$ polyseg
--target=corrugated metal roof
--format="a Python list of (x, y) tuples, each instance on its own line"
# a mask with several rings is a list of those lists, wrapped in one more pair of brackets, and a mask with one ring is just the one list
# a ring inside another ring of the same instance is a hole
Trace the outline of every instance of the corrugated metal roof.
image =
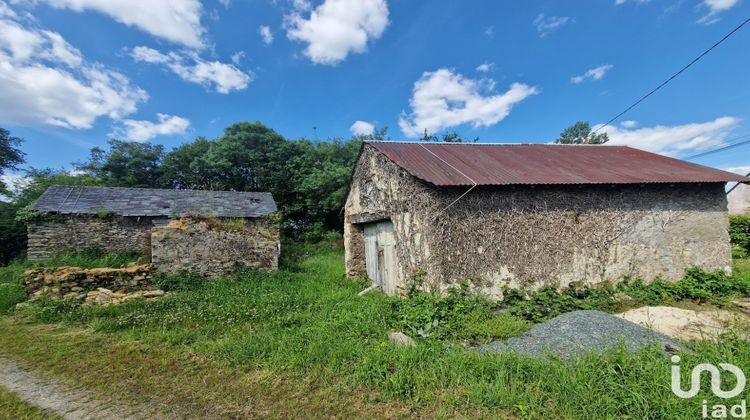
[(260, 217), (274, 212), (278, 210), (271, 194), (263, 192), (246, 192), (128, 188), (75, 186), (63, 186), (55, 185), (48, 188), (31, 206), (31, 210), (42, 212), (49, 212), (65, 214), (95, 214), (99, 211), (125, 216), (180, 216), (193, 212), (219, 217)]
[(366, 142), (415, 177), (437, 186), (484, 185), (544, 185), (567, 184), (612, 184), (750, 182), (750, 178), (624, 146), (527, 144), (435, 143), (386, 142)]

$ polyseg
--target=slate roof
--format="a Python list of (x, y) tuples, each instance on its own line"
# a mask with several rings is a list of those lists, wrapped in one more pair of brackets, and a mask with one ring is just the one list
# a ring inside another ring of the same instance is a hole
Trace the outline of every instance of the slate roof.
[(716, 183), (735, 182), (750, 183), (750, 178), (625, 146), (586, 145), (518, 144), (456, 143), (417, 143), (381, 141), (379, 142), (366, 142), (415, 177), (437, 186), (502, 185), (615, 184), (678, 183)]
[(276, 204), (271, 194), (264, 192), (248, 192), (127, 188), (52, 185), (30, 206), (33, 211), (64, 214), (95, 214), (102, 211), (123, 216), (155, 216), (178, 217), (190, 213), (197, 213), (217, 217), (234, 217), (249, 218), (267, 215), (277, 210)]

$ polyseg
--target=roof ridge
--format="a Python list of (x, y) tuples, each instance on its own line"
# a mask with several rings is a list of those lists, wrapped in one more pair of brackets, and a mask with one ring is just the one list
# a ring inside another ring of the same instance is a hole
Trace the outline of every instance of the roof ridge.
[(49, 187), (78, 188), (91, 188), (104, 189), (127, 190), (152, 191), (184, 192), (228, 193), (253, 194), (265, 194), (270, 195), (273, 193), (266, 191), (245, 191), (223, 190), (212, 190), (190, 189), (176, 189), (158, 188), (136, 187), (123, 187), (109, 186), (87, 185), (75, 185), (53, 184)]
[(414, 141), (388, 140), (368, 140), (363, 142), (369, 144), (377, 143), (381, 144), (385, 143), (394, 144), (414, 144), (418, 145), (422, 144), (443, 145), (455, 145), (470, 146), (474, 145), (479, 146), (543, 146), (566, 147), (608, 147), (612, 148), (616, 147), (629, 148), (633, 148), (627, 145), (593, 144), (569, 144), (547, 143), (507, 143), (485, 142), (470, 143), (468, 142), (436, 142)]

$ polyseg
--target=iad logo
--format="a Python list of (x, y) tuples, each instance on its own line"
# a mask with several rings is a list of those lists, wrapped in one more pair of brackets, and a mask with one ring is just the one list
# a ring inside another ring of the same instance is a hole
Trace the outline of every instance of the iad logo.
[[(734, 365), (726, 363), (720, 363), (719, 366), (723, 369), (733, 374), (736, 378), (736, 384), (734, 388), (728, 391), (721, 390), (721, 374), (719, 370), (715, 365), (706, 363), (695, 366), (691, 373), (691, 382), (689, 390), (682, 391), (679, 361), (680, 363), (680, 356), (674, 355), (671, 359), (673, 363), (671, 370), (671, 388), (673, 393), (677, 396), (684, 399), (695, 397), (700, 391), (700, 379), (703, 372), (709, 372), (711, 379), (711, 389), (714, 395), (721, 398), (726, 399), (735, 397), (739, 395), (745, 390), (746, 382), (746, 378), (742, 370), (738, 367)], [(702, 410), (703, 418), (727, 418), (730, 413), (733, 418), (746, 418), (747, 414), (747, 403), (744, 398), (740, 404), (735, 405), (728, 408), (726, 405), (719, 404), (712, 406), (710, 414), (706, 399), (703, 401)]]

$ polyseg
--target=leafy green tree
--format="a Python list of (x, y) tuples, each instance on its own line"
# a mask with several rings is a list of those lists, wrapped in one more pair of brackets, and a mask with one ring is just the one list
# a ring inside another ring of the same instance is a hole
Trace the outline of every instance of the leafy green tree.
[(164, 158), (164, 149), (162, 145), (154, 145), (146, 143), (127, 142), (114, 139), (109, 141), (109, 151), (96, 147), (92, 149), (88, 161), (77, 165), (77, 168), (99, 179), (104, 185), (126, 187), (160, 188), (165, 186), (162, 174), (162, 162)]
[(592, 134), (592, 130), (589, 123), (584, 121), (579, 121), (564, 130), (554, 142), (558, 144), (602, 144), (610, 140), (607, 133), (600, 133)]
[(50, 185), (98, 185), (101, 181), (90, 175), (74, 175), (64, 170), (36, 169), (31, 168), (24, 174), (27, 181), (22, 189), (13, 192), (10, 196), (11, 202), (0, 202), (0, 264), (4, 264), (25, 252), (27, 240), (25, 223), (21, 220), (27, 209)]
[[(23, 141), (22, 139), (12, 136), (8, 130), (0, 128), (0, 176), (4, 175), (6, 169), (17, 169), (20, 164), (24, 163), (25, 159), (24, 158), (25, 155), (19, 148)], [(0, 181), (0, 194), (6, 195), (10, 192), (7, 187), (1, 179)]]
[(430, 133), (425, 129), (423, 137), (419, 139), (423, 141), (434, 142), (456, 143), (460, 143), (469, 142), (475, 143), (479, 141), (479, 137), (469, 140), (464, 139), (461, 134), (454, 130), (449, 132), (443, 133), (441, 137), (438, 137), (437, 135)]

